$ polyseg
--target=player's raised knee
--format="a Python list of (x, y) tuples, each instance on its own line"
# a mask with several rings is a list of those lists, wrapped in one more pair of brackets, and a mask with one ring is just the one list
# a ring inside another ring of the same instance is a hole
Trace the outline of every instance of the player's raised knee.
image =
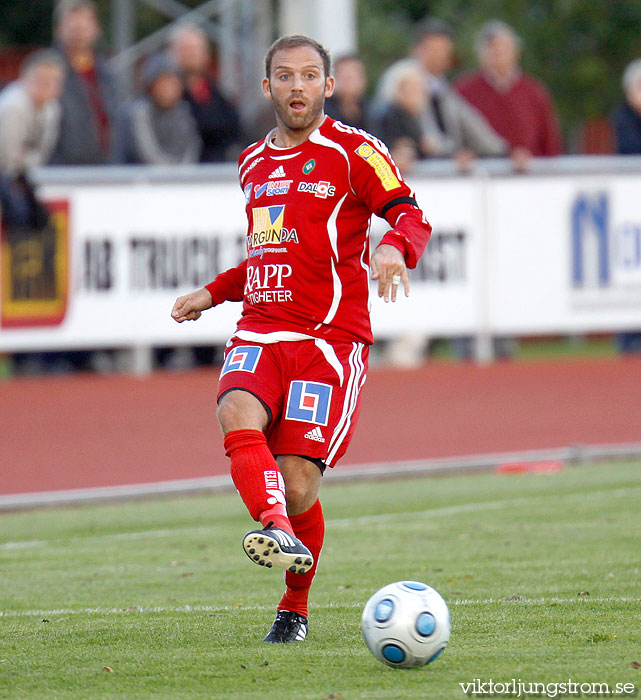
[(288, 483), (286, 487), (286, 499), (288, 512), (292, 512), (297, 513), (300, 509), (301, 505), (307, 500), (309, 492), (309, 488), (308, 484), (299, 481), (295, 481), (292, 483)]

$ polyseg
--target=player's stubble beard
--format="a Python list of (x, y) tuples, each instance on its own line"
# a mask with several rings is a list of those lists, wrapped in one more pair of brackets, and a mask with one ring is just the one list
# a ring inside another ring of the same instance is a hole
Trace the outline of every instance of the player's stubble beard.
[(289, 110), (289, 104), (292, 100), (296, 99), (296, 95), (289, 95), (286, 100), (276, 100), (272, 92), (272, 99), (277, 119), (277, 123), (292, 133), (299, 133), (308, 130), (318, 121), (324, 110), (324, 93), (317, 98), (311, 99), (307, 98), (308, 110), (302, 114), (292, 114)]

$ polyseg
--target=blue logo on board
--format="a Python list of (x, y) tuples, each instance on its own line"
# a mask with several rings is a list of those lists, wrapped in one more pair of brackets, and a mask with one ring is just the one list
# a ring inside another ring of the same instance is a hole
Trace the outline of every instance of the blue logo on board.
[(573, 288), (580, 289), (617, 287), (622, 278), (633, 276), (636, 280), (641, 272), (641, 222), (625, 221), (613, 225), (609, 195), (605, 191), (592, 194), (581, 193), (574, 202), (571, 211), (571, 241), (572, 245), (571, 264), (571, 276)]

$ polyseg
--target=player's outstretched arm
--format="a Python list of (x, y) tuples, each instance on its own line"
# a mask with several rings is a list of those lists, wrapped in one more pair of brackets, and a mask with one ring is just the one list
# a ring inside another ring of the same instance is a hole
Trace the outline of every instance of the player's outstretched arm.
[(172, 318), (179, 323), (200, 318), (201, 312), (212, 307), (212, 297), (209, 291), (205, 288), (201, 288), (189, 294), (179, 297), (174, 304), (171, 314)]
[(372, 279), (378, 280), (378, 296), (383, 297), (385, 302), (396, 301), (398, 285), (402, 282), (406, 296), (409, 296), (409, 280), (403, 254), (394, 245), (382, 244), (377, 247), (372, 255), (370, 264), (372, 273)]

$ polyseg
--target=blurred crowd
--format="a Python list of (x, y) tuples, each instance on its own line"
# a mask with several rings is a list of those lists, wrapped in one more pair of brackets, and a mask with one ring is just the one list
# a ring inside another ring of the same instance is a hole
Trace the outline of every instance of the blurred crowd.
[[(166, 164), (233, 161), (248, 141), (263, 136), (261, 119), (242, 128), (238, 111), (214, 80), (212, 50), (205, 31), (196, 24), (177, 24), (169, 34), (165, 49), (148, 57), (139, 68), (139, 92), (134, 98), (119, 101), (115, 77), (98, 48), (102, 30), (92, 0), (67, 0), (57, 5), (54, 26), (54, 47), (30, 54), (22, 65), (20, 77), (0, 91), (0, 173), (17, 177), (36, 164), (91, 165), (115, 163)], [(451, 25), (430, 17), (415, 25), (408, 55), (389, 66), (375, 86), (369, 85), (366, 65), (358, 55), (338, 56), (334, 62), (335, 95), (326, 102), (328, 115), (369, 131), (387, 143), (403, 171), (409, 172), (417, 161), (433, 158), (453, 158), (463, 171), (478, 157), (510, 157), (516, 170), (524, 170), (532, 156), (555, 156), (562, 152), (562, 138), (553, 101), (544, 84), (521, 69), (522, 41), (512, 27), (497, 19), (481, 25), (476, 38), (477, 69), (449, 81), (454, 64), (456, 38)], [(623, 78), (623, 101), (611, 120), (617, 146), (620, 153), (641, 153), (641, 70), (638, 58), (630, 64)]]
[[(165, 49), (148, 57), (140, 67), (138, 95), (119, 101), (115, 77), (98, 49), (101, 32), (95, 5), (89, 0), (66, 0), (58, 4), (54, 20), (54, 47), (35, 51), (24, 60), (18, 79), (0, 90), (0, 197), (5, 225), (35, 226), (41, 216), (25, 174), (37, 165), (176, 164), (233, 161), (248, 142), (262, 137), (271, 124), (262, 117), (255, 125), (242, 125), (235, 104), (221, 91), (214, 77), (212, 51), (206, 33), (196, 24), (177, 24), (170, 33)], [(553, 100), (541, 81), (521, 69), (522, 42), (512, 27), (497, 19), (480, 26), (476, 40), (477, 68), (451, 81), (456, 39), (452, 26), (441, 20), (429, 17), (415, 26), (408, 55), (387, 67), (376, 86), (368, 85), (367, 67), (358, 55), (338, 56), (334, 63), (335, 93), (325, 104), (328, 115), (375, 134), (387, 144), (403, 173), (410, 173), (418, 161), (436, 158), (453, 159), (461, 171), (467, 171), (478, 157), (508, 157), (516, 171), (526, 171), (531, 157), (558, 156), (562, 151), (562, 138)], [(610, 120), (618, 153), (641, 153), (641, 57), (631, 62), (622, 77), (622, 102)], [(622, 338), (623, 350), (638, 348), (640, 337)]]
[[(242, 127), (238, 111), (214, 80), (212, 50), (205, 31), (196, 24), (178, 24), (170, 31), (165, 49), (148, 57), (139, 68), (139, 93), (133, 98), (119, 101), (114, 74), (97, 48), (102, 32), (92, 0), (65, 0), (57, 5), (54, 26), (54, 47), (30, 54), (22, 65), (20, 77), (0, 91), (0, 173), (18, 177), (34, 165), (158, 164), (232, 161), (250, 140), (261, 137), (262, 120)], [(375, 86), (368, 85), (367, 67), (358, 55), (338, 56), (334, 62), (335, 95), (326, 102), (328, 115), (369, 131), (387, 143), (403, 171), (409, 172), (417, 161), (432, 158), (453, 158), (463, 171), (478, 157), (510, 157), (516, 170), (524, 170), (532, 156), (555, 156), (562, 152), (562, 138), (553, 101), (544, 84), (521, 69), (522, 41), (512, 27), (497, 19), (481, 25), (476, 38), (477, 69), (450, 80), (455, 54), (455, 37), (452, 27), (440, 19), (427, 18), (415, 26), (408, 55), (389, 66)], [(623, 101), (611, 120), (619, 153), (641, 153), (641, 70), (638, 58), (630, 64), (623, 78)]]

